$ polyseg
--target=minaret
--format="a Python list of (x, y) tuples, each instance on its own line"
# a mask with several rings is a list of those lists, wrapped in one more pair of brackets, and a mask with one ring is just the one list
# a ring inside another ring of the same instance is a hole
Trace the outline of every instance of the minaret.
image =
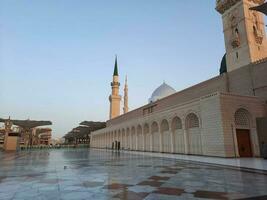
[(128, 112), (129, 108), (128, 107), (128, 86), (127, 81), (127, 77), (126, 75), (124, 90), (124, 105), (123, 112), (124, 114)]
[(265, 30), (264, 17), (262, 13), (255, 11), (249, 9), (252, 7), (254, 7), (264, 3), (264, 0), (216, 0), (216, 10), (222, 15), (224, 36), (225, 40), (227, 71), (229, 72), (259, 60), (267, 57), (267, 46), (266, 35)]
[(114, 70), (113, 77), (113, 81), (111, 83), (112, 93), (109, 97), (110, 105), (110, 119), (112, 119), (120, 115), (120, 108), (121, 96), (119, 94), (119, 85), (120, 87), (118, 71), (117, 61), (117, 57), (116, 55)]

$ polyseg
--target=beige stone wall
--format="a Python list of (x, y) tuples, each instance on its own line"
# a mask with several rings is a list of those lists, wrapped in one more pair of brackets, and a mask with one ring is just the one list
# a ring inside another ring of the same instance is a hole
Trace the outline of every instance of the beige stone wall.
[(205, 155), (218, 156), (224, 157), (225, 155), (224, 137), (223, 133), (222, 122), (221, 111), (220, 100), (219, 95), (211, 95), (209, 96), (203, 97), (201, 100), (201, 108), (202, 130), (202, 140), (203, 152)]
[(148, 107), (152, 105), (156, 105), (154, 108), (154, 112), (161, 111), (170, 107), (187, 102), (193, 99), (216, 92), (216, 91), (223, 92), (229, 92), (235, 94), (245, 95), (258, 96), (262, 98), (267, 101), (267, 60), (261, 62), (248, 65), (228, 73), (216, 77), (193, 86), (162, 99), (158, 101), (153, 104), (148, 104), (125, 114), (117, 117), (111, 120), (107, 121), (107, 126), (114, 125), (120, 123), (143, 116), (143, 110)]
[(244, 97), (236, 95), (226, 95), (221, 95), (221, 106), (224, 135), (224, 142), (226, 154), (227, 157), (237, 157), (239, 156), (238, 152), (236, 134), (236, 128), (235, 120), (234, 116), (236, 111), (241, 108), (246, 109), (249, 113), (251, 122), (249, 127), (251, 136), (252, 147), (253, 155), (255, 156), (259, 156), (259, 147), (257, 135), (256, 124), (256, 118), (259, 117), (267, 116), (266, 110), (266, 106), (265, 102), (257, 98), (253, 97)]
[(232, 72), (228, 73), (229, 85), (229, 92), (236, 94), (245, 95), (258, 96), (262, 98), (267, 101), (267, 60), (262, 62), (248, 65), (241, 68)]
[[(92, 133), (92, 146), (102, 148), (111, 147), (111, 143), (115, 141), (120, 141), (122, 149), (127, 149), (143, 151), (149, 151), (175, 153), (181, 153), (197, 155), (203, 155), (223, 157), (237, 157), (239, 156), (235, 149), (236, 145), (233, 141), (234, 137), (235, 121), (234, 116), (238, 108), (246, 108), (251, 114), (251, 118), (252, 124), (251, 128), (252, 142), (254, 156), (259, 156), (259, 147), (257, 139), (256, 126), (256, 117), (266, 116), (266, 107), (263, 101), (259, 98), (222, 93), (213, 93), (203, 97), (195, 99), (183, 104), (178, 104), (171, 108), (156, 112), (149, 115), (143, 116), (110, 126), (104, 129), (99, 130)], [(191, 122), (189, 116), (193, 114), (197, 119), (197, 126)], [(178, 118), (181, 120), (181, 127), (175, 126), (174, 120)], [(126, 141), (130, 141), (128, 145)], [(129, 134), (123, 134), (127, 132)]]
[(200, 97), (217, 91), (222, 92), (226, 92), (227, 90), (226, 76), (225, 75), (221, 75), (193, 86), (181, 91), (162, 99), (158, 101), (153, 104), (148, 104), (137, 109), (131, 111), (123, 115), (117, 117), (111, 120), (107, 121), (107, 126), (113, 126), (117, 124), (141, 117), (143, 117), (143, 109), (144, 109), (152, 105), (156, 105), (154, 108), (154, 112), (159, 112), (180, 104), (186, 103), (192, 100)]

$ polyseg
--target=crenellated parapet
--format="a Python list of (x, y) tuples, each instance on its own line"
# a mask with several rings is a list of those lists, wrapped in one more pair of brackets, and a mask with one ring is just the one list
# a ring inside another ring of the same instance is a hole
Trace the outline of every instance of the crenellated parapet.
[[(220, 14), (224, 14), (224, 12), (233, 6), (237, 3), (241, 1), (244, 1), (242, 0), (216, 0), (216, 9)], [(251, 2), (259, 5), (264, 3), (265, 0), (248, 0), (246, 1)]]

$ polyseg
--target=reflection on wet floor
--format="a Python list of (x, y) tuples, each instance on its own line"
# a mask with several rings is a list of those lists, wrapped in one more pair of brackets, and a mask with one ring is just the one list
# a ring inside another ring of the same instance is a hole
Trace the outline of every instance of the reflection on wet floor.
[(173, 199), (239, 199), (253, 197), (259, 197), (267, 199), (267, 175), (258, 171), (248, 171), (223, 167), (178, 160), (125, 153), (121, 153), (108, 151), (90, 150), (66, 150), (58, 150), (32, 151), (16, 153), (0, 153), (0, 199), (35, 199), (95, 199), (100, 200), (104, 199), (131, 200), (136, 200), (140, 199), (153, 200), (158, 199), (162, 200)]

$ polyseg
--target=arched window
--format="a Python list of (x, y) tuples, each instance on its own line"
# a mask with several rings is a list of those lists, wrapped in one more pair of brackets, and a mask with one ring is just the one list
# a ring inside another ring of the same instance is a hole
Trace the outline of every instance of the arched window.
[(130, 128), (126, 128), (128, 129), (126, 131), (128, 135), (130, 132)]
[(249, 112), (245, 109), (243, 108), (238, 109), (235, 113), (235, 122), (236, 126), (240, 126), (245, 128), (249, 128), (250, 126), (250, 119), (249, 115), (250, 116)]
[(199, 120), (196, 114), (192, 113), (191, 113), (187, 115), (186, 120), (186, 127), (187, 129), (194, 128), (198, 128), (199, 126)]
[(175, 117), (172, 121), (172, 130), (174, 131), (180, 129), (182, 129), (182, 121), (179, 117)]
[(169, 129), (169, 125), (167, 120), (165, 118), (161, 123), (161, 128), (160, 126), (161, 132), (168, 131)]
[(137, 130), (137, 134), (142, 134), (142, 129), (141, 125), (138, 125)]
[(144, 126), (144, 134), (149, 133), (149, 126), (150, 125), (146, 124)]
[(158, 125), (157, 122), (153, 122), (151, 126), (151, 132), (154, 133), (159, 131)]
[(135, 127), (132, 127), (131, 130), (131, 134), (135, 134)]

